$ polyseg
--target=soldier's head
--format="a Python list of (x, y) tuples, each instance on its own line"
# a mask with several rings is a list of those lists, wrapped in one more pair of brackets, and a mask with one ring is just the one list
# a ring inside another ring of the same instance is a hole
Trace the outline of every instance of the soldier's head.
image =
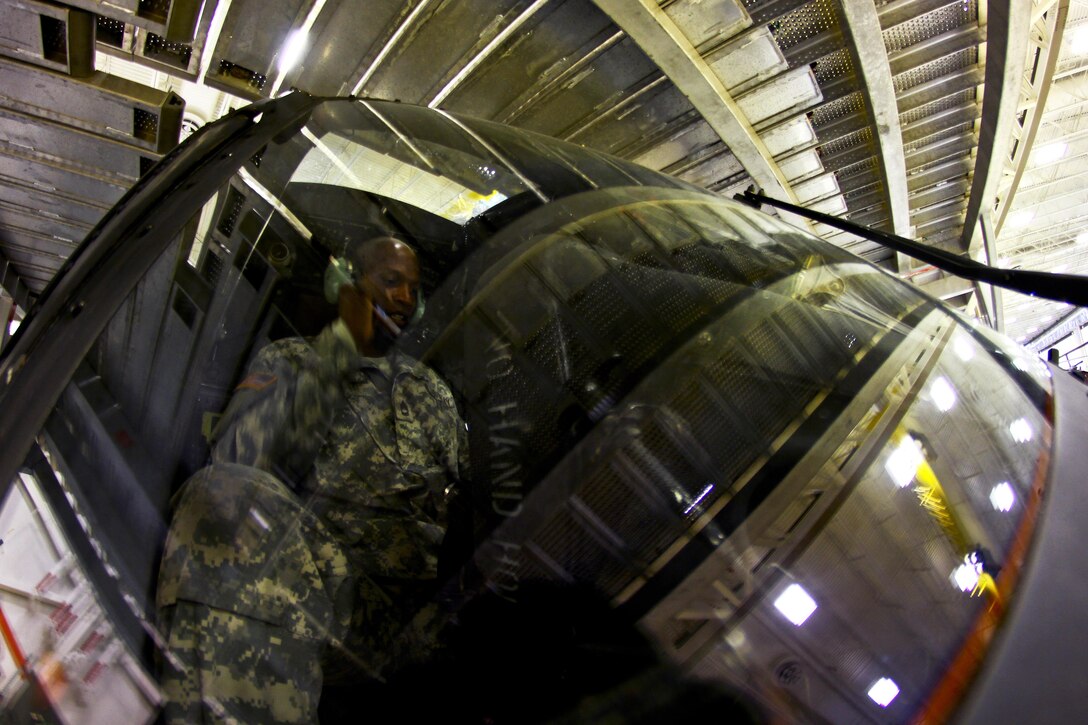
[[(409, 245), (392, 237), (375, 237), (353, 246), (349, 252), (355, 275), (356, 285), (366, 292), (375, 306), (380, 308), (381, 312), (375, 311), (376, 316), (383, 312), (401, 329), (412, 321), (418, 304), (420, 289), (420, 273), (417, 255)], [(375, 330), (388, 331), (388, 327), (376, 318)]]

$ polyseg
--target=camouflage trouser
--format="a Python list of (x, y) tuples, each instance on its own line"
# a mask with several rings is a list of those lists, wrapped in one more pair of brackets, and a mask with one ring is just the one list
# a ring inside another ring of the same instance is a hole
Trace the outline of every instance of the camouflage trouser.
[(351, 618), (353, 588), (344, 554), (317, 517), (302, 506), (290, 490), (269, 473), (244, 466), (218, 463), (198, 473), (179, 491), (162, 561), (157, 599), (167, 647), (162, 681), (167, 722), (235, 721), (240, 722), (315, 722), (322, 679), (320, 658), (328, 646), (339, 646)]

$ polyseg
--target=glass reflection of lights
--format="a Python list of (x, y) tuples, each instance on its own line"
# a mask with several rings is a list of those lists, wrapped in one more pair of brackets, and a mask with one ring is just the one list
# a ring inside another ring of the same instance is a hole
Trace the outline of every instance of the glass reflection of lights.
[(706, 497), (714, 488), (713, 484), (707, 484), (703, 489), (695, 500), (684, 510), (684, 514), (686, 515), (692, 512)]
[(957, 396), (955, 391), (948, 379), (942, 376), (937, 378), (933, 383), (930, 390), (931, 395), (934, 403), (941, 412), (948, 412), (953, 408), (957, 400)]
[(898, 488), (904, 488), (912, 482), (920, 465), (924, 461), (918, 442), (908, 435), (903, 437), (899, 444), (889, 457), (885, 464), (885, 468)]
[(303, 29), (293, 31), (288, 37), (283, 47), (278, 63), (278, 68), (280, 72), (286, 72), (294, 68), (301, 58), (307, 46), (308, 36), (308, 32)]
[(1033, 431), (1031, 426), (1025, 418), (1019, 418), (1009, 425), (1009, 429), (1010, 433), (1015, 441), (1019, 443), (1025, 443), (1030, 442), (1033, 438)]
[(894, 681), (889, 678), (884, 677), (874, 683), (868, 692), (868, 695), (874, 702), (882, 707), (887, 707), (895, 698), (900, 692), (899, 688)]
[(1007, 482), (1003, 482), (996, 485), (991, 491), (989, 498), (995, 510), (1002, 512), (1006, 512), (1010, 511), (1015, 501), (1015, 494), (1011, 485)]
[(965, 557), (965, 561), (954, 570), (951, 575), (951, 579), (954, 585), (963, 592), (970, 592), (974, 590), (978, 583), (982, 568), (981, 563), (973, 559), (973, 555), (970, 554)]
[(971, 360), (974, 355), (974, 348), (972, 343), (966, 335), (960, 334), (954, 338), (953, 347), (956, 354), (962, 361), (966, 362)]
[(787, 587), (774, 603), (775, 607), (790, 621), (797, 626), (801, 626), (817, 608), (817, 604), (804, 588), (798, 584), (794, 583)]

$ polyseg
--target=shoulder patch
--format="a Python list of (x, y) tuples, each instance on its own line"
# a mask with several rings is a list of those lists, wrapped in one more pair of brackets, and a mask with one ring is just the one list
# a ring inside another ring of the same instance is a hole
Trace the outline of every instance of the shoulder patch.
[(276, 383), (278, 379), (277, 376), (269, 373), (253, 373), (240, 382), (236, 387), (236, 390), (262, 390)]

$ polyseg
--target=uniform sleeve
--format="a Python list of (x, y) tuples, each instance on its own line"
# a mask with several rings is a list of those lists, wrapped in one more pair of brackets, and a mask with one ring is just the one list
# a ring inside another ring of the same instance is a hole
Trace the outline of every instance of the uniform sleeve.
[(351, 337), (343, 323), (338, 320), (323, 331), (311, 345), (300, 339), (281, 341), (268, 346), (257, 355), (235, 392), (213, 435), (213, 461), (245, 464), (266, 470), (289, 481), (296, 481), (308, 471), (324, 439), (333, 415), (342, 401), (341, 379), (350, 371), (357, 357)]

